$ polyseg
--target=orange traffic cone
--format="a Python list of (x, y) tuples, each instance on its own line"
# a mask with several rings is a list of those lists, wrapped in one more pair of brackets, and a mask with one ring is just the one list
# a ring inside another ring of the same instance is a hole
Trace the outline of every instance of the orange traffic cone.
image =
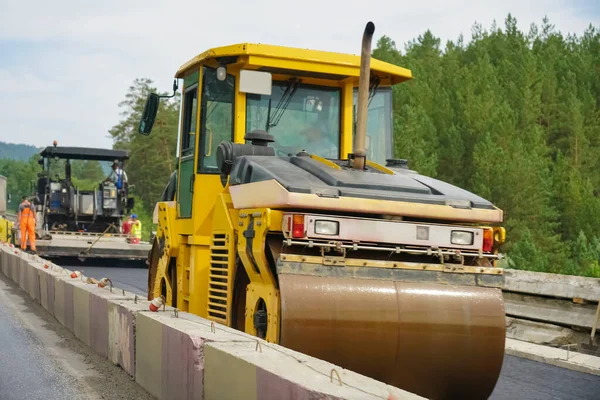
[(102, 278), (99, 282), (98, 280), (98, 287), (102, 288), (105, 287), (110, 281), (111, 287), (112, 285), (112, 281), (110, 279), (106, 278)]

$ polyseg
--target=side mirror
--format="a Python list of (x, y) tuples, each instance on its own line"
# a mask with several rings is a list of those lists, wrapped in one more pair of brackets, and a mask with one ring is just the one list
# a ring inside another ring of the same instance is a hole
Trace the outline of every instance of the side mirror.
[(129, 210), (133, 209), (135, 204), (135, 199), (133, 198), (128, 198), (126, 208)]
[(157, 114), (160, 97), (155, 93), (150, 93), (147, 98), (147, 99), (140, 122), (138, 130), (139, 133), (148, 136), (151, 131)]
[(7, 195), (7, 203), (11, 203), (12, 199), (12, 196), (9, 192)]
[(272, 75), (268, 72), (249, 70), (241, 70), (239, 78), (239, 92), (246, 93), (270, 96), (272, 91)]

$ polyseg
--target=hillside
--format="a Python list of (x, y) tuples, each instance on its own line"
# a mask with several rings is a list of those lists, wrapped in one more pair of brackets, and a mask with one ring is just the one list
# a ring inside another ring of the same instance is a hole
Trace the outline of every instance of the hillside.
[(21, 161), (26, 161), (33, 155), (41, 150), (41, 148), (36, 148), (35, 146), (23, 144), (18, 144), (8, 143), (0, 141), (0, 159), (11, 159)]

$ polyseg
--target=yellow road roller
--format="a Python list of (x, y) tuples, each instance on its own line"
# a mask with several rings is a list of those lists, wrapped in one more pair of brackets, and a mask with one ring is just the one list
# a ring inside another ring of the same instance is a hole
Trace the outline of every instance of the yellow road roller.
[[(406, 160), (393, 158), (394, 127), (392, 120), (392, 87), (413, 78), (410, 70), (370, 58), (374, 24), (368, 23), (363, 34), (361, 56), (260, 44), (239, 44), (210, 49), (189, 60), (175, 73), (174, 91), (183, 80), (177, 173), (172, 176), (156, 209), (158, 226), (149, 256), (149, 299), (163, 296), (169, 305), (432, 399), (487, 398), (495, 386), (503, 361), (505, 338), (505, 311), (501, 290), (504, 280), (503, 269), (495, 267), (505, 235), (502, 210), (477, 195), (411, 170)], [(138, 129), (141, 134), (150, 135), (161, 96), (149, 94)]]

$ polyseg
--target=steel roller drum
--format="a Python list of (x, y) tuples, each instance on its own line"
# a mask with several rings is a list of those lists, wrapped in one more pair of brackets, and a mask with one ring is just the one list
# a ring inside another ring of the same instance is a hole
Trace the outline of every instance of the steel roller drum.
[(502, 366), (505, 341), (505, 318), (503, 297), (500, 290), (473, 286), (454, 286), (435, 283), (424, 283), (286, 274), (279, 274), (281, 297), (281, 345), (330, 362), (386, 383), (431, 399), (487, 399), (495, 387)]

